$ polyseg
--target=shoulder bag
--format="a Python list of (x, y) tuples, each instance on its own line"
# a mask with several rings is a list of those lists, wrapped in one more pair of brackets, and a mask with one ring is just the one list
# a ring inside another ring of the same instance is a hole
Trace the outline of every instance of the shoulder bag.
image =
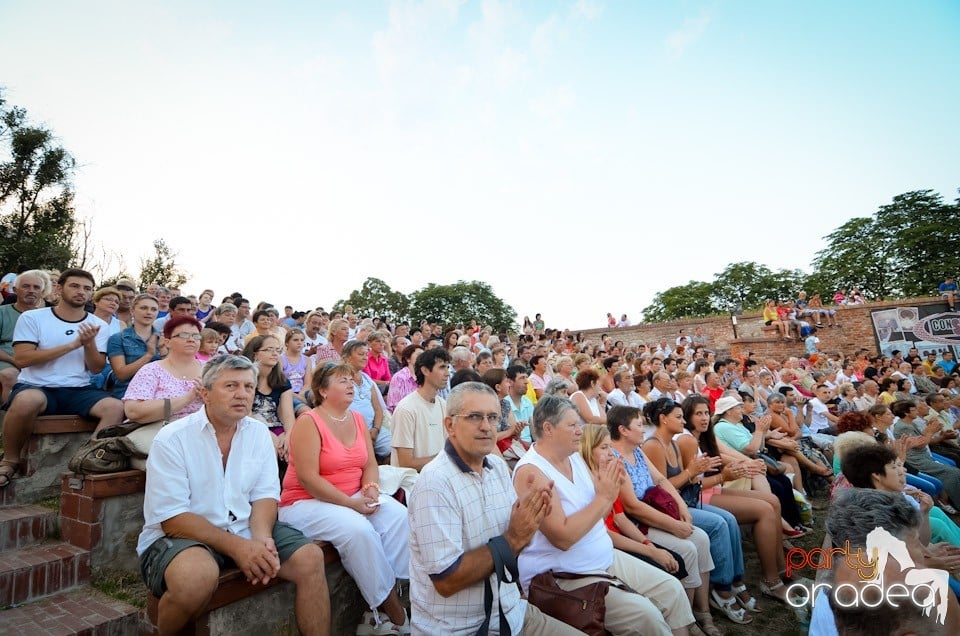
[[(604, 636), (608, 634), (604, 627), (605, 611), (605, 597), (611, 585), (629, 592), (636, 592), (632, 588), (618, 578), (605, 573), (589, 574), (580, 574), (557, 572), (551, 570), (537, 575), (531, 580), (528, 591), (528, 601), (534, 605), (544, 613), (590, 636)], [(557, 585), (557, 579), (568, 579), (597, 578), (602, 579), (571, 590), (566, 590)]]

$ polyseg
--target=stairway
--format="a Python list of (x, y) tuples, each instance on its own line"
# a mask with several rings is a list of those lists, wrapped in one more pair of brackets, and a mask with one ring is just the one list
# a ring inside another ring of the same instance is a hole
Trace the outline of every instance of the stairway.
[(14, 491), (19, 480), (14, 480), (0, 496), (0, 634), (14, 636), (119, 636), (136, 635), (140, 627), (140, 611), (136, 608), (101, 594), (90, 586), (90, 555), (88, 551), (59, 540), (58, 512), (44, 507), (17, 503)]

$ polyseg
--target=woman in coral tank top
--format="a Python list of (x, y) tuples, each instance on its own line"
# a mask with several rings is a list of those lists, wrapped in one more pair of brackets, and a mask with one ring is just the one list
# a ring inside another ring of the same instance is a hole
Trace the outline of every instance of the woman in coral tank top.
[[(353, 369), (348, 365), (330, 363), (313, 373), (312, 388), (316, 407), (298, 418), (291, 433), (289, 466), (283, 481), (279, 518), (315, 540), (330, 541), (339, 552), (344, 568), (353, 578), (370, 608), (356, 634), (409, 634), (409, 622), (396, 593), (396, 579), (408, 579), (408, 550), (409, 528), (406, 508), (395, 500), (379, 493), (379, 473), (370, 436), (362, 416), (350, 410), (354, 392)], [(390, 621), (381, 621), (378, 608), (386, 614)]]

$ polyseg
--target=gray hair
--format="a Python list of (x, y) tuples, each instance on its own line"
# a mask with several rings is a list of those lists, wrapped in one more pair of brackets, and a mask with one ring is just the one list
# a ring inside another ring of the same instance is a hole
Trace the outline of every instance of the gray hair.
[(543, 427), (546, 422), (556, 424), (563, 415), (569, 410), (576, 411), (576, 407), (569, 398), (553, 395), (545, 395), (536, 404), (532, 418), (531, 427), (531, 436), (536, 440), (540, 438), (543, 432)]
[(52, 281), (50, 276), (46, 271), (37, 269), (27, 270), (18, 274), (15, 279), (13, 284), (13, 288), (16, 289), (18, 284), (23, 277), (31, 277), (39, 279), (42, 287), (41, 296), (48, 296), (52, 290)]
[(463, 403), (467, 393), (478, 394), (485, 394), (492, 397), (500, 404), (499, 398), (494, 390), (486, 384), (482, 382), (469, 381), (459, 384), (452, 389), (448, 395), (446, 402), (446, 406), (447, 414), (451, 416), (459, 414), (463, 407)]
[(544, 395), (551, 395), (555, 396), (566, 397), (570, 386), (569, 381), (564, 378), (558, 377), (550, 380), (547, 384), (544, 390)]
[(344, 344), (341, 351), (341, 356), (345, 361), (356, 350), (362, 347), (368, 347), (366, 340), (355, 339), (351, 339)]
[(204, 365), (201, 379), (203, 387), (209, 391), (212, 389), (216, 381), (223, 372), (231, 370), (248, 370), (252, 372), (255, 381), (257, 380), (259, 371), (257, 365), (245, 357), (236, 355), (223, 355), (212, 359)]
[(767, 398), (767, 403), (769, 404), (773, 402), (785, 402), (785, 396), (779, 392), (775, 392), (770, 394)]
[(852, 488), (841, 491), (830, 507), (826, 523), (826, 527), (834, 545), (846, 545), (847, 540), (852, 547), (862, 547), (866, 545), (866, 536), (879, 526), (899, 538), (903, 538), (909, 531), (918, 527), (919, 515), (900, 493), (890, 493), (873, 489), (864, 489)]
[(238, 313), (238, 309), (236, 305), (232, 303), (227, 302), (220, 305), (216, 308), (215, 314), (219, 316), (226, 313)]
[(458, 345), (453, 348), (450, 353), (451, 364), (468, 361), (470, 357), (470, 352), (468, 348)]

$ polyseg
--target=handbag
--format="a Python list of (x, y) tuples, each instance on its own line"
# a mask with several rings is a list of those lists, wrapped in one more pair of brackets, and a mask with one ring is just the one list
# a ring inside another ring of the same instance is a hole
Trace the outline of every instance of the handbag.
[[(655, 485), (647, 490), (641, 500), (643, 502), (657, 510), (677, 520), (681, 518), (678, 504), (671, 494), (659, 485)], [(638, 519), (628, 515), (632, 522), (644, 533), (648, 532), (649, 527)]]
[(701, 502), (702, 484), (698, 482), (696, 483), (686, 483), (678, 492), (688, 507), (695, 508), (701, 508)]
[[(550, 571), (536, 575), (531, 581), (528, 590), (528, 601), (546, 614), (590, 636), (604, 636), (608, 634), (604, 627), (605, 611), (605, 597), (611, 585), (629, 592), (636, 592), (631, 587), (616, 577), (605, 573), (589, 574), (577, 574)], [(557, 585), (557, 579), (581, 579), (583, 578), (598, 578), (602, 579), (571, 590), (566, 590)]]
[(134, 452), (132, 444), (124, 437), (112, 437), (101, 439), (91, 439), (86, 441), (68, 463), (68, 468), (71, 472), (81, 474), (100, 474), (117, 472), (128, 469), (130, 465), (130, 459)]

